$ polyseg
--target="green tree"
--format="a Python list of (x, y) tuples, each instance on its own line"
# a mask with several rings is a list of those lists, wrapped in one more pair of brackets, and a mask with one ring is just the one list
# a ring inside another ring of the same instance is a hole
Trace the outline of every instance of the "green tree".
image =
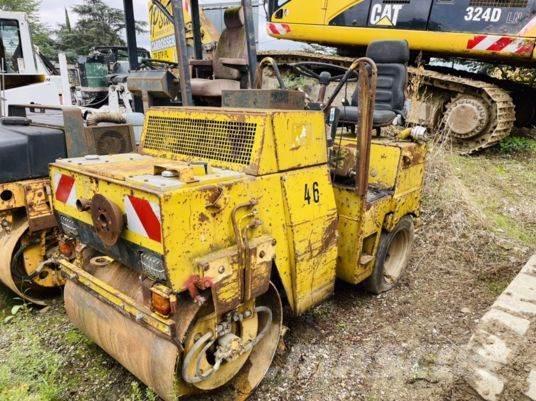
[(39, 20), (39, 16), (40, 0), (0, 0), (0, 10), (7, 11), (11, 11), (26, 12), (31, 27), (33, 43), (37, 46), (42, 54), (49, 58), (56, 58), (55, 43), (51, 36), (51, 30)]
[[(99, 46), (124, 46), (125, 42), (121, 35), (122, 32), (125, 27), (124, 12), (120, 9), (110, 7), (101, 0), (86, 0), (83, 4), (79, 4), (72, 7), (72, 11), (79, 17), (75, 25), (65, 22), (57, 32), (58, 44), (59, 50), (64, 51), (72, 59), (79, 55), (86, 55), (92, 47)], [(136, 27), (138, 32), (145, 32), (146, 22), (136, 22)]]

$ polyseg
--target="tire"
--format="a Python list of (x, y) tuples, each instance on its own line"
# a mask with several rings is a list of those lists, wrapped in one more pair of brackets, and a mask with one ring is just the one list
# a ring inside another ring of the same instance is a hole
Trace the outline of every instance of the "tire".
[(412, 216), (404, 216), (399, 222), (393, 230), (389, 232), (382, 232), (376, 258), (374, 270), (372, 274), (365, 282), (365, 286), (368, 291), (374, 294), (379, 294), (391, 290), (397, 283), (408, 264), (414, 239), (414, 226)]

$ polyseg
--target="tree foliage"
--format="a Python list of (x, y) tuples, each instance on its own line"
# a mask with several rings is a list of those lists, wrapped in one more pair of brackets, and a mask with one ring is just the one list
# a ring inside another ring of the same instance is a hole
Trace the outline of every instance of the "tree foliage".
[[(86, 55), (92, 47), (99, 46), (124, 46), (125, 42), (122, 37), (121, 33), (125, 27), (124, 12), (119, 9), (111, 7), (104, 3), (103, 0), (87, 0), (80, 4), (73, 6), (71, 10), (78, 16), (76, 24), (69, 26), (63, 24), (57, 32), (58, 49), (64, 52), (72, 59), (79, 55)], [(146, 23), (137, 21), (136, 26), (138, 32), (143, 32), (145, 28)]]

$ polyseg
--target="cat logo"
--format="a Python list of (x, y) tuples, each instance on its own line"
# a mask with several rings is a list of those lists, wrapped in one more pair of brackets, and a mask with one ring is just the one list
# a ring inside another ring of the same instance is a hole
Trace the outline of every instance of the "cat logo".
[(371, 8), (370, 19), (370, 24), (378, 26), (396, 26), (398, 21), (399, 15), (404, 6), (403, 4), (376, 4)]

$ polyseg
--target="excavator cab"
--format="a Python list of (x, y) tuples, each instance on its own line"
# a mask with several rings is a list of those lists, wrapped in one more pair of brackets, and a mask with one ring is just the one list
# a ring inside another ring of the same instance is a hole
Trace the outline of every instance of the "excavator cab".
[[(174, 43), (174, 51), (154, 52), (152, 57), (162, 55), (162, 59), (154, 61), (143, 70), (131, 73), (127, 81), (129, 90), (143, 100), (143, 107), (146, 111), (152, 106), (160, 106), (178, 104), (185, 106), (194, 105), (202, 105), (221, 106), (222, 91), (252, 88), (257, 60), (255, 38), (255, 28), (251, 0), (241, 0), (241, 7), (232, 7), (225, 10), (224, 19), (225, 27), (214, 48), (207, 48), (205, 42), (208, 22), (197, 0), (190, 0), (183, 3), (177, 0), (169, 0), (166, 7), (161, 0), (151, 0), (151, 23), (157, 27), (156, 18), (163, 18), (168, 26), (170, 22), (175, 31), (164, 36), (164, 30), (155, 28), (162, 37), (157, 40), (153, 36), (153, 45), (157, 47)], [(152, 68), (156, 65), (164, 66), (164, 68)]]
[[(246, 37), (246, 32), (243, 9), (240, 7), (234, 7), (225, 9), (224, 18), (225, 28), (220, 37), (211, 60), (190, 60), (190, 64), (196, 77), (191, 80), (193, 97), (210, 98), (215, 98), (221, 101), (222, 93), (223, 90), (229, 90), (246, 89), (248, 86), (248, 68)], [(202, 77), (208, 75), (207, 79)]]

